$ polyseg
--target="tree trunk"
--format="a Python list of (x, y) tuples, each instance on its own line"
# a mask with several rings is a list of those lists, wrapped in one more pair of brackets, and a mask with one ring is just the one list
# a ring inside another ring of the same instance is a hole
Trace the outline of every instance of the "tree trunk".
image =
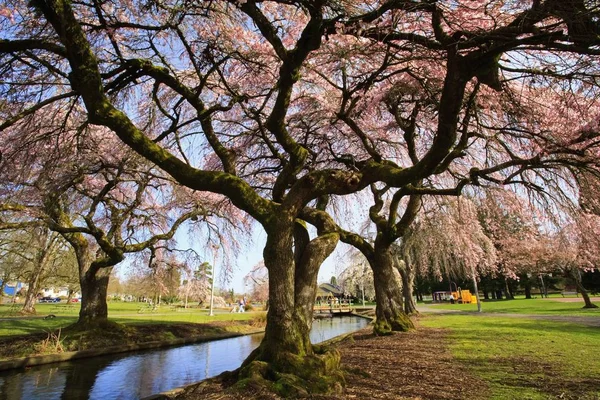
[(69, 288), (68, 289), (68, 296), (66, 301), (68, 305), (69, 304), (70, 304), (73, 297), (74, 291), (73, 289)]
[(386, 243), (382, 238), (378, 237), (375, 243), (375, 249), (373, 257), (369, 262), (373, 272), (376, 300), (376, 319), (374, 329), (375, 333), (379, 335), (384, 335), (389, 334), (393, 331), (406, 331), (415, 327), (414, 326), (408, 315), (404, 312), (403, 301), (403, 293), (397, 278), (394, 272), (396, 261), (396, 256), (392, 251), (390, 244)]
[(508, 281), (508, 280), (505, 276), (505, 288), (506, 298), (507, 300), (511, 300), (514, 299), (514, 296), (510, 288)]
[(35, 269), (32, 273), (28, 281), (28, 288), (25, 297), (23, 306), (20, 312), (22, 314), (36, 314), (35, 306), (35, 302), (38, 289), (39, 279), (42, 273), (41, 269)]
[(404, 310), (407, 315), (418, 314), (414, 300), (413, 296), (414, 280), (415, 276), (414, 269), (410, 267), (409, 263), (404, 262), (403, 265), (398, 268), (402, 281), (402, 288), (404, 304)]
[(77, 324), (86, 326), (102, 323), (107, 321), (108, 317), (107, 296), (107, 292), (110, 274), (113, 267), (99, 269), (93, 274), (93, 268), (89, 268), (80, 278), (81, 292), (81, 307)]
[(28, 289), (26, 293), (23, 307), (20, 312), (22, 314), (36, 314), (35, 305), (36, 296), (38, 292), (41, 278), (45, 268), (48, 257), (50, 254), (52, 245), (54, 241), (49, 231), (44, 229), (38, 232), (35, 238), (38, 243), (34, 244), (38, 246), (36, 255), (34, 260), (33, 267), (28, 283)]
[[(6, 284), (6, 278), (5, 278), (1, 281), (0, 282), (0, 304), (4, 303), (3, 302), (4, 292)], [(15, 289), (15, 294), (12, 296), (16, 296), (16, 286)]]
[[(312, 316), (317, 284), (317, 276), (320, 265), (333, 250), (340, 237), (336, 232), (322, 235), (313, 240), (309, 240), (307, 232), (283, 215), (269, 231), (265, 248), (263, 253), (265, 265), (269, 272), (269, 308), (267, 314), (267, 324), (264, 337), (259, 347), (252, 352), (237, 372), (239, 380), (238, 385), (255, 384), (263, 384), (277, 391), (286, 397), (302, 397), (314, 392), (339, 392), (343, 378), (340, 369), (340, 356), (338, 350), (331, 350), (323, 354), (320, 347), (311, 345), (309, 333), (312, 326)], [(277, 381), (275, 385), (269, 381)]]
[(490, 299), (489, 292), (484, 290), (483, 291), (484, 299), (487, 300), (489, 300)]
[(527, 299), (532, 299), (532, 286), (530, 281), (528, 280), (524, 283), (525, 297)]
[(592, 303), (588, 293), (582, 283), (581, 274), (581, 270), (577, 269), (571, 269), (571, 276), (573, 277), (577, 287), (577, 289), (581, 294), (585, 304), (583, 308), (598, 308), (598, 306)]

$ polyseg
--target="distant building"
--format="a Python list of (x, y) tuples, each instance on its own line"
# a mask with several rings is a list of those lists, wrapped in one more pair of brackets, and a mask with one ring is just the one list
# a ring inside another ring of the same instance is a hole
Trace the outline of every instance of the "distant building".
[(318, 286), (317, 290), (316, 297), (317, 302), (326, 302), (330, 299), (340, 299), (344, 297), (343, 291), (338, 287), (329, 283), (323, 283)]
[[(10, 282), (9, 280), (4, 287), (4, 294), (10, 296), (15, 296), (19, 291), (23, 289), (27, 289), (27, 284), (18, 281), (14, 282), (16, 281)], [(0, 279), (0, 284), (2, 284), (2, 282)]]
[(44, 297), (68, 297), (69, 293), (69, 291), (68, 287), (47, 287), (40, 290), (40, 294)]

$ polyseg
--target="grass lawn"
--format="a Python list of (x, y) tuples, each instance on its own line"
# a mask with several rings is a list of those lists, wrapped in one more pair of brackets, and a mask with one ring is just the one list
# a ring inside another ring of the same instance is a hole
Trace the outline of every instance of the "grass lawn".
[[(109, 320), (125, 324), (174, 323), (200, 323), (220, 321), (230, 321), (249, 320), (257, 317), (262, 312), (231, 313), (226, 310), (216, 310), (213, 317), (208, 315), (208, 310), (201, 308), (175, 309), (169, 306), (162, 306), (154, 311), (142, 303), (109, 302)], [(17, 317), (9, 305), (0, 305), (0, 318), (4, 318), (0, 324), (0, 337), (24, 335), (40, 332), (44, 332), (70, 325), (77, 321), (80, 305), (76, 303), (68, 304), (36, 304), (37, 317)], [(51, 314), (57, 318), (46, 319), (42, 317)]]
[(466, 366), (477, 375), (488, 382), (492, 399), (546, 399), (550, 398), (573, 399), (600, 399), (600, 358), (597, 353), (600, 348), (600, 333), (597, 328), (567, 323), (480, 315), (462, 315), (444, 314), (421, 317), (419, 321), (421, 326), (449, 329), (451, 342), (450, 349), (457, 362)]
[[(550, 315), (567, 315), (596, 316), (600, 317), (600, 308), (594, 309), (583, 309), (583, 300), (576, 302), (560, 302), (551, 298), (547, 299), (526, 299), (522, 297), (518, 297), (514, 300), (490, 300), (482, 302), (482, 311), (493, 313), (535, 314)], [(477, 304), (453, 304), (428, 304), (429, 307), (466, 311), (477, 311)]]
[[(236, 333), (247, 333), (255, 331), (265, 324), (265, 315), (263, 311), (240, 313), (231, 313), (227, 310), (215, 310), (215, 316), (209, 316), (207, 309), (194, 307), (186, 309), (172, 307), (168, 305), (153, 309), (142, 303), (109, 302), (109, 323), (82, 331), (80, 327), (70, 326), (78, 320), (79, 304), (36, 304), (37, 315), (26, 317), (15, 316), (11, 305), (0, 305), (0, 360), (35, 355), (48, 354), (89, 349), (99, 349), (111, 346), (130, 345), (153, 341), (166, 341), (181, 338), (217, 338)], [(43, 318), (52, 313), (53, 318)]]

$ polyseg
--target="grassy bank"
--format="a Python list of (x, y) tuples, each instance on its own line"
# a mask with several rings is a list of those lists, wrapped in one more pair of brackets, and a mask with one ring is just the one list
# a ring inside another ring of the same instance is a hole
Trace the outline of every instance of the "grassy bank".
[[(186, 309), (161, 306), (154, 310), (141, 303), (128, 303), (116, 302), (109, 304), (109, 320), (115, 322), (123, 324), (194, 323), (245, 321), (251, 320), (262, 313), (258, 312), (231, 313), (226, 310), (216, 310), (215, 316), (209, 316), (206, 309), (194, 307)], [(52, 330), (70, 325), (77, 321), (79, 310), (79, 304), (36, 304), (37, 315), (29, 317), (21, 317), (9, 312), (11, 305), (0, 305), (0, 317), (4, 319), (0, 325), (0, 337), (25, 335)], [(48, 319), (43, 318), (51, 314), (55, 317)]]
[(567, 323), (489, 316), (444, 314), (446, 315), (430, 315), (420, 319), (420, 324), (425, 327), (442, 328), (450, 331), (450, 348), (457, 364), (464, 366), (488, 383), (493, 399), (546, 399), (550, 398), (573, 399), (600, 399), (600, 359), (597, 355), (600, 347), (600, 335), (597, 328)]
[[(186, 309), (164, 306), (153, 310), (141, 303), (109, 303), (109, 322), (105, 325), (84, 331), (70, 326), (78, 320), (79, 304), (36, 304), (37, 316), (8, 316), (11, 305), (0, 305), (0, 360), (6, 359), (119, 346), (124, 346), (156, 341), (170, 341), (176, 339), (187, 339), (194, 338), (203, 339), (223, 337), (232, 333), (244, 333), (255, 331), (263, 326), (265, 321), (264, 312), (231, 313), (226, 310), (216, 310), (214, 317), (209, 315), (206, 309), (193, 307)], [(51, 314), (53, 318), (43, 318)]]

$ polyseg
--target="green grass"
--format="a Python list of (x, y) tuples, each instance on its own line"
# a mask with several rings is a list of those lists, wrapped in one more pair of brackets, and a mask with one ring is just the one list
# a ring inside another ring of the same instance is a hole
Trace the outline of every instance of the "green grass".
[(65, 327), (72, 324), (78, 320), (76, 316), (71, 317), (57, 317), (53, 319), (45, 320), (42, 318), (12, 318), (9, 320), (4, 320), (0, 322), (0, 338), (4, 337), (26, 335), (41, 332), (46, 332)]
[[(143, 303), (109, 302), (109, 320), (125, 324), (148, 324), (184, 322), (189, 323), (202, 323), (220, 321), (226, 321), (249, 320), (255, 318), (263, 312), (230, 313), (225, 310), (216, 310), (214, 316), (209, 316), (206, 309), (194, 307), (186, 309), (179, 308), (175, 309), (167, 305), (161, 306), (153, 311)], [(0, 305), (0, 318), (4, 319), (0, 322), (0, 337), (25, 335), (39, 332), (43, 332), (67, 326), (77, 321), (80, 307), (79, 303), (65, 304), (36, 304), (37, 315), (32, 317), (24, 317), (16, 316), (14, 310), (11, 305)], [(52, 313), (57, 318), (45, 319), (43, 317)]]
[[(530, 299), (518, 298), (514, 300), (491, 300), (482, 302), (482, 311), (493, 313), (535, 314), (548, 315), (569, 315), (596, 316), (600, 317), (600, 308), (596, 309), (583, 309), (583, 300), (576, 302), (565, 302), (553, 301), (553, 299)], [(477, 304), (432, 304), (428, 306), (435, 308), (468, 311), (477, 311)]]
[(470, 369), (489, 384), (492, 399), (543, 399), (554, 398), (577, 399), (600, 399), (600, 358), (597, 353), (600, 348), (600, 335), (597, 328), (568, 323), (479, 315), (465, 315), (446, 314), (442, 315), (429, 315), (421, 319), (421, 326), (450, 329), (450, 350), (458, 362)]

